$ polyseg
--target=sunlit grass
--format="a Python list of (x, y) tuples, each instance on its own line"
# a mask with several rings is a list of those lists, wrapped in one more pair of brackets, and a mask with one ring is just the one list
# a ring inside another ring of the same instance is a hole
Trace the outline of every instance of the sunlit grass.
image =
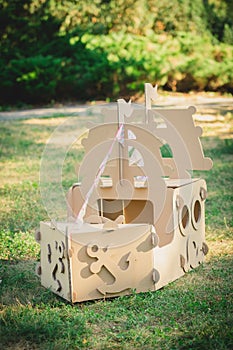
[[(40, 120), (29, 120), (1, 122), (0, 192), (1, 203), (0, 220), (0, 280), (1, 321), (0, 336), (2, 349), (58, 349), (130, 349), (209, 349), (222, 350), (233, 348), (233, 298), (232, 291), (233, 279), (232, 275), (233, 263), (233, 223), (232, 219), (233, 207), (232, 201), (233, 187), (232, 153), (233, 148), (232, 135), (232, 116), (229, 112), (223, 120), (217, 123), (201, 122), (204, 131), (202, 139), (206, 156), (213, 158), (214, 166), (211, 171), (201, 174), (207, 180), (208, 196), (206, 203), (206, 233), (209, 250), (205, 263), (179, 280), (154, 293), (142, 293), (113, 299), (82, 303), (72, 306), (41, 286), (35, 270), (39, 255), (39, 246), (34, 239), (34, 232), (40, 221), (48, 218), (40, 197), (39, 174), (41, 157), (48, 138), (54, 130), (65, 118), (51, 118)], [(82, 157), (83, 151), (78, 147), (69, 150), (64, 166), (63, 186), (65, 191), (75, 179), (75, 166)]]

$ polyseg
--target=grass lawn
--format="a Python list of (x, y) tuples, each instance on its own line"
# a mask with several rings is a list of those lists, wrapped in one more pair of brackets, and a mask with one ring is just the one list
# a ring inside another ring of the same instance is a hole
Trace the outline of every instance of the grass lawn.
[[(0, 122), (0, 196), (1, 200), (0, 223), (0, 292), (1, 312), (0, 349), (55, 349), (59, 350), (70, 349), (203, 349), (214, 350), (233, 349), (233, 220), (232, 216), (233, 210), (232, 198), (233, 194), (233, 115), (229, 112), (223, 117), (217, 114), (214, 122), (199, 122), (204, 131), (202, 140), (205, 154), (213, 159), (214, 165), (212, 170), (201, 175), (207, 180), (208, 190), (208, 198), (206, 204), (206, 230), (207, 242), (210, 250), (205, 263), (182, 278), (156, 292), (143, 293), (111, 299), (70, 305), (41, 286), (38, 278), (34, 272), (39, 256), (39, 246), (34, 240), (34, 232), (40, 221), (48, 218), (42, 203), (39, 190), (39, 178), (40, 160), (47, 140), (53, 131), (65, 118), (48, 118)], [(79, 150), (70, 150), (66, 163), (67, 178), (63, 183), (66, 190), (75, 179), (75, 160), (82, 156)]]

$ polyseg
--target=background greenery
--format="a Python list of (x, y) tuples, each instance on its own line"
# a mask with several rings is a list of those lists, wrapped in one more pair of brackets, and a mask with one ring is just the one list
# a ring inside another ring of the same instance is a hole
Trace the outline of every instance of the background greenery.
[(51, 103), (55, 101), (89, 100), (133, 96), (135, 92), (142, 91), (144, 82), (158, 83), (161, 88), (174, 91), (205, 90), (233, 92), (233, 0), (165, 0), (161, 1), (149, 0), (67, 0), (60, 1), (50, 0), (0, 0), (0, 102), (2, 106), (10, 105)]

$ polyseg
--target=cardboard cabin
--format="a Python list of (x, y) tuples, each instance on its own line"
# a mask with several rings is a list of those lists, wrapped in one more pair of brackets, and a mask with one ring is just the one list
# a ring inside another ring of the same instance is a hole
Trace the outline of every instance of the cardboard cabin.
[(40, 229), (36, 234), (36, 239), (41, 247), (41, 258), (37, 269), (42, 285), (70, 302), (78, 302), (129, 294), (134, 290), (138, 292), (154, 291), (177, 279), (203, 262), (208, 250), (205, 240), (205, 203), (207, 192), (205, 180), (198, 178), (191, 178), (192, 170), (210, 170), (213, 162), (204, 156), (200, 140), (202, 132), (200, 127), (194, 125), (193, 116), (196, 107), (177, 109), (151, 108), (151, 101), (157, 98), (157, 90), (150, 84), (145, 84), (145, 108), (139, 109), (123, 100), (118, 100), (116, 108), (103, 107), (104, 123), (91, 125), (88, 135), (82, 142), (85, 149), (85, 155), (78, 171), (78, 176), (82, 181), (72, 186), (67, 195), (67, 222), (41, 222)]

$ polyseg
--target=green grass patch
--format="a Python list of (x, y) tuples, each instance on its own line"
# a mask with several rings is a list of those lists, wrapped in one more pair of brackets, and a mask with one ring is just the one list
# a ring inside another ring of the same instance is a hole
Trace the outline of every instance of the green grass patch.
[[(198, 349), (224, 350), (233, 348), (233, 297), (232, 286), (233, 252), (232, 189), (233, 179), (232, 158), (233, 144), (231, 135), (232, 127), (232, 116), (228, 113), (221, 125), (202, 123), (204, 130), (203, 140), (205, 155), (213, 158), (214, 166), (211, 171), (201, 174), (207, 180), (208, 190), (208, 198), (206, 202), (206, 230), (207, 240), (210, 250), (205, 263), (182, 278), (154, 293), (143, 293), (106, 300), (94, 301), (71, 305), (40, 285), (40, 281), (35, 273), (36, 265), (39, 259), (39, 246), (34, 240), (34, 232), (40, 221), (48, 218), (40, 197), (39, 178), (40, 160), (47, 140), (53, 131), (66, 118), (40, 120), (1, 122), (0, 195), (1, 201), (0, 224), (0, 295), (1, 307), (0, 348), (5, 349), (52, 349), (56, 350), (73, 349), (86, 349), (90, 350), (103, 349)], [(62, 180), (64, 191), (75, 181), (74, 166), (81, 159), (83, 152), (76, 145), (69, 150), (64, 165), (64, 176)], [(230, 130), (221, 131), (228, 125)]]

